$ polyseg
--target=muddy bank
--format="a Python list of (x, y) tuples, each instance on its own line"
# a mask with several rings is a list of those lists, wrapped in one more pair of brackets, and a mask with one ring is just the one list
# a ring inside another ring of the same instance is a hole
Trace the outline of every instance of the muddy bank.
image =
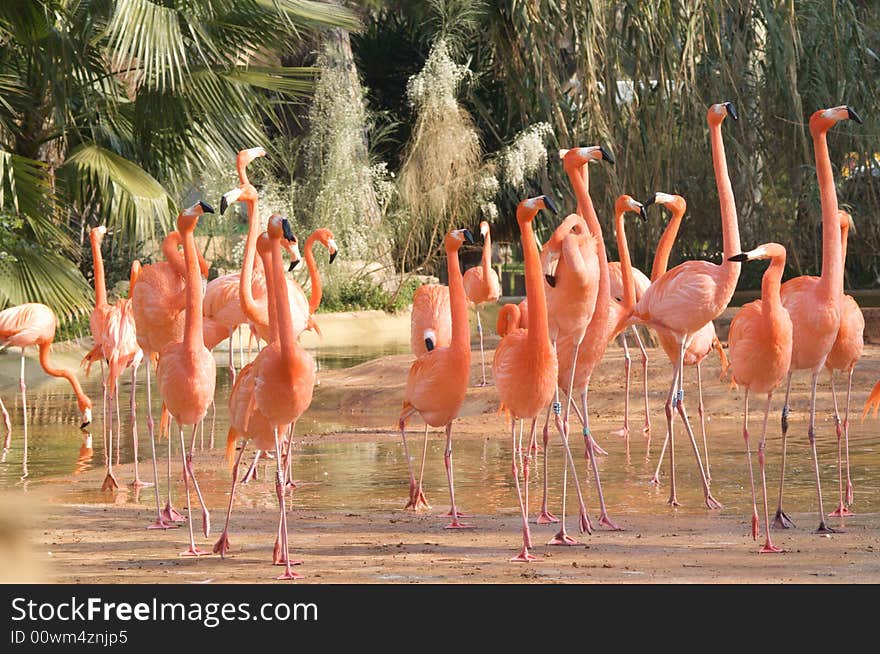
[[(472, 582), (877, 583), (880, 579), (880, 485), (877, 478), (877, 421), (853, 422), (853, 472), (856, 485), (856, 517), (829, 520), (846, 533), (819, 536), (811, 533), (817, 522), (805, 430), (808, 390), (806, 374), (797, 374), (794, 389), (789, 471), (792, 497), (788, 509), (799, 528), (772, 534), (786, 554), (758, 555), (749, 534), (750, 503), (741, 433), (742, 392), (717, 381), (719, 366), (714, 354), (704, 365), (704, 396), (714, 451), (713, 491), (726, 507), (718, 512), (703, 508), (687, 440), (677, 434), (676, 454), (682, 509), (667, 507), (668, 465), (663, 465), (660, 488), (648, 484), (663, 436), (662, 404), (669, 373), (660, 350), (651, 349), (649, 384), (654, 436), (649, 450), (641, 433), (640, 374), (634, 365), (629, 455), (618, 432), (622, 421), (622, 353), (613, 346), (595, 376), (589, 405), (594, 434), (610, 453), (600, 462), (609, 510), (625, 531), (596, 530), (591, 536), (577, 534), (573, 521), (568, 528), (583, 544), (568, 548), (546, 547), (554, 527), (532, 526), (537, 562), (527, 566), (507, 562), (520, 543), (520, 524), (509, 464), (509, 430), (498, 413), (495, 387), (471, 388), (454, 431), (460, 457), (456, 477), (473, 530), (445, 531), (447, 503), (441, 433), (431, 432), (427, 493), (433, 509), (421, 515), (402, 510), (406, 493), (405, 467), (395, 426), (411, 356), (392, 355), (344, 370), (322, 370), (314, 401), (295, 438), (296, 449), (313, 464), (293, 462), (299, 488), (290, 493), (291, 542), (307, 583)], [(24, 496), (31, 504), (12, 503), (7, 514), (26, 511), (13, 525), (33, 525), (19, 551), (28, 564), (14, 567), (20, 577), (66, 583), (273, 582), (276, 571), (269, 565), (277, 516), (268, 463), (261, 478), (238, 491), (231, 535), (232, 553), (224, 561), (215, 556), (193, 559), (177, 556), (187, 543), (186, 528), (160, 533), (143, 528), (152, 520), (153, 489), (101, 493), (100, 445), (95, 441), (95, 466), (79, 474), (26, 484)], [(230, 474), (221, 454), (225, 436), (222, 411), (218, 413), (217, 449), (196, 452), (197, 468), (212, 518), (211, 537), (202, 536), (200, 511), (195, 507), (197, 544), (208, 551), (221, 531)], [(819, 424), (826, 512), (836, 506), (835, 438), (828, 412), (831, 396), (825, 383), (819, 394)], [(869, 346), (855, 376), (853, 402), (859, 413), (867, 392), (880, 375), (880, 347)], [(775, 499), (779, 436), (775, 429), (768, 439), (768, 484)], [(540, 503), (541, 456), (532, 465), (530, 509), (533, 520)], [(582, 484), (590, 514), (598, 516), (593, 480), (584, 472)], [(421, 452), (422, 425), (416, 418), (407, 432), (416, 456)], [(174, 503), (183, 508), (178, 458), (174, 459)], [(560, 447), (551, 445), (551, 475), (559, 475)], [(117, 469), (121, 483), (132, 479), (131, 465), (124, 464)], [(479, 381), (479, 351), (473, 353), (471, 382)], [(693, 370), (687, 371), (687, 402), (693, 402)], [(573, 444), (580, 470), (586, 471), (580, 443)], [(551, 491), (551, 509), (558, 512), (559, 498), (555, 485)], [(488, 363), (497, 340), (486, 339)], [(149, 464), (141, 462), (141, 475), (151, 475)]]

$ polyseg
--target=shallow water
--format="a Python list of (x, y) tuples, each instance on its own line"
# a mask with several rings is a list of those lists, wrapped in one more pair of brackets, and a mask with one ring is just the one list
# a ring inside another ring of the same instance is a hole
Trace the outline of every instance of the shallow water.
[[(402, 507), (406, 499), (408, 474), (400, 438), (392, 427), (395, 416), (372, 420), (388, 428), (373, 435), (374, 442), (322, 440), (320, 435), (338, 430), (340, 425), (317, 422), (306, 413), (297, 430), (293, 477), (301, 483), (293, 496), (293, 506), (317, 511), (340, 510), (355, 512)], [(101, 433), (100, 402), (96, 406), (90, 449), (79, 429), (74, 396), (63, 383), (52, 382), (29, 390), (29, 477), (22, 483), (21, 395), (3, 397), (12, 417), (13, 441), (6, 462), (0, 465), (0, 488), (56, 487), (53, 479), (104, 465), (105, 451)], [(668, 457), (661, 470), (661, 487), (649, 484), (663, 439), (662, 414), (660, 405), (655, 407), (655, 433), (649, 453), (639, 430), (630, 440), (629, 455), (622, 438), (612, 433), (620, 424), (594, 420), (594, 435), (609, 454), (599, 458), (599, 470), (610, 515), (625, 526), (627, 515), (657, 511), (668, 498)], [(497, 432), (455, 440), (453, 457), (457, 502), (461, 511), (478, 513), (518, 513), (511, 468), (511, 441), (501, 418), (491, 422)], [(710, 421), (709, 432), (712, 493), (726, 508), (747, 517), (751, 505), (746, 457), (738, 419)], [(856, 512), (880, 512), (880, 453), (876, 444), (876, 423), (854, 421), (849, 434)], [(790, 512), (816, 512), (816, 501), (812, 459), (806, 436), (805, 414), (799, 414), (790, 423), (785, 508)], [(685, 432), (676, 428), (676, 475), (683, 512), (705, 512), (694, 456)], [(821, 415), (818, 421), (818, 445), (825, 511), (831, 512), (837, 505), (837, 444), (830, 416)], [(443, 459), (444, 433), (432, 430), (429, 435), (424, 490), (434, 509), (447, 509), (449, 500)], [(201, 443), (196, 444), (196, 471), (209, 508), (219, 513), (226, 505), (230, 476), (225, 464), (199, 466)], [(275, 462), (263, 459), (260, 479), (242, 489), (236, 506), (275, 506), (271, 482)], [(778, 489), (780, 440), (777, 414), (771, 419), (767, 447), (768, 483), (771, 517)], [(594, 518), (598, 516), (595, 482), (583, 457), (583, 440), (575, 435), (571, 443), (588, 508)], [(550, 465), (550, 509), (558, 515), (561, 487), (562, 451), (558, 435), (551, 430)], [(141, 477), (153, 478), (144, 412), (145, 396), (142, 383), (138, 389)], [(322, 357), (324, 368), (341, 367), (389, 353), (386, 348), (373, 353), (363, 347), (360, 352), (331, 352)], [(57, 487), (65, 502), (106, 503), (111, 495), (86, 486), (75, 489)], [(127, 415), (129, 380), (127, 376), (120, 390), (124, 428), (119, 460), (124, 464), (133, 460)], [(533, 515), (540, 506), (543, 455), (537, 455), (530, 467), (530, 507)], [(407, 435), (416, 470), (421, 461), (423, 431), (415, 421)], [(152, 488), (134, 494), (125, 489), (112, 500), (118, 503), (137, 502), (148, 507), (154, 499)], [(216, 447), (223, 448), (227, 429), (225, 406), (218, 408), (215, 427)], [(175, 445), (172, 467), (175, 497), (182, 498), (179, 451)], [(217, 397), (226, 397), (230, 387), (225, 368), (218, 366)], [(100, 397), (100, 381), (95, 374), (85, 385), (92, 397)], [(167, 444), (158, 445), (163, 495)], [(757, 451), (759, 416), (755, 411), (752, 424), (752, 450)], [(569, 486), (568, 514), (576, 510), (576, 497)], [(753, 459), (757, 484), (761, 484), (756, 453)], [(158, 420), (158, 400), (154, 396), (154, 417)], [(204, 447), (209, 448), (209, 437), (206, 433)], [(120, 483), (131, 481), (120, 474)]]

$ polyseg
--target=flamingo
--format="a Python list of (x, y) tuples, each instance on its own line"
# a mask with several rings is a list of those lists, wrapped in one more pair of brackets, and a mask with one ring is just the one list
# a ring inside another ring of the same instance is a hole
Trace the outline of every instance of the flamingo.
[(483, 246), (481, 262), (481, 266), (469, 268), (463, 275), (464, 287), (468, 301), (475, 306), (480, 344), (482, 379), (480, 386), (486, 386), (485, 365), (483, 346), (483, 334), (480, 314), (480, 310), (484, 305), (497, 302), (501, 294), (501, 287), (497, 272), (491, 266), (492, 251), (490, 229), (488, 221), (480, 221), (480, 233), (483, 238)]
[[(542, 269), (544, 274), (550, 338), (558, 357), (558, 341), (561, 336), (582, 340), (595, 309), (598, 292), (599, 264), (596, 241), (582, 217), (575, 213), (567, 216), (544, 245), (541, 255)], [(541, 511), (536, 521), (539, 525), (560, 522), (560, 532), (549, 542), (553, 545), (575, 545), (575, 540), (565, 533), (565, 494), (563, 494), (561, 520), (548, 511), (548, 466), (549, 418), (551, 410), (555, 415), (554, 419), (567, 453), (563, 468), (564, 488), (567, 481), (568, 464), (571, 464), (580, 506), (580, 530), (589, 532), (591, 528), (568, 444), (568, 411), (563, 421), (557, 388), (556, 401), (548, 409), (543, 432), (544, 457), (543, 488)], [(560, 376), (558, 386), (567, 383), (565, 389), (570, 395), (573, 381), (571, 375), (567, 382)], [(526, 504), (528, 507), (528, 458), (523, 472), (526, 479)]]
[(767, 394), (758, 455), (761, 471), (766, 539), (760, 553), (775, 553), (783, 551), (771, 543), (765, 468), (765, 441), (767, 424), (773, 393), (786, 376), (791, 362), (792, 342), (792, 320), (782, 304), (780, 293), (781, 278), (785, 267), (786, 249), (777, 243), (767, 243), (751, 251), (733, 256), (734, 261), (749, 261), (771, 258), (771, 263), (763, 275), (761, 299), (746, 304), (737, 313), (730, 325), (729, 338), (732, 377), (736, 383), (744, 387), (743, 436), (747, 453), (753, 503), (752, 526), (752, 538), (758, 539), (758, 515), (748, 427), (749, 406), (748, 401), (750, 391)]
[(826, 525), (822, 501), (817, 454), (815, 443), (815, 405), (818, 376), (824, 366), (837, 338), (841, 322), (843, 290), (843, 267), (841, 233), (841, 222), (827, 142), (827, 131), (842, 119), (863, 122), (851, 107), (839, 106), (814, 112), (809, 123), (813, 141), (822, 215), (823, 248), (821, 277), (801, 276), (785, 281), (781, 291), (783, 304), (790, 314), (793, 322), (793, 342), (791, 364), (786, 386), (786, 395), (782, 413), (782, 452), (779, 500), (774, 524), (778, 527), (787, 528), (794, 525), (782, 509), (790, 388), (793, 371), (807, 369), (811, 371), (811, 395), (808, 434), (814, 462), (819, 516), (818, 533), (831, 533), (835, 531)]
[(281, 236), (291, 242), (296, 242), (287, 220), (275, 214), (270, 219), (266, 230), (272, 245), (272, 268), (266, 271), (274, 292), (278, 326), (278, 339), (262, 350), (253, 362), (253, 376), (254, 380), (252, 405), (265, 419), (272, 430), (276, 462), (276, 493), (279, 501), (281, 545), (285, 570), (277, 579), (298, 579), (302, 576), (292, 571), (289, 550), (285, 497), (285, 475), (282, 467), (279, 428), (290, 424), (292, 432), (298, 419), (311, 403), (315, 380), (315, 361), (298, 343), (294, 337), (290, 305), (285, 299), (286, 283), (281, 259), (280, 246)]
[[(631, 359), (625, 331), (620, 333), (620, 340), (624, 353), (625, 394), (624, 411), (624, 424), (619, 433), (624, 436), (628, 445), (629, 433), (629, 398)], [(631, 329), (641, 354), (645, 416), (643, 431), (645, 435), (650, 435), (650, 415), (648, 397), (648, 378), (647, 374), (648, 356), (640, 335), (636, 326), (632, 326)], [(622, 270), (622, 262), (609, 262), (610, 288), (610, 294), (612, 299), (619, 304), (624, 294), (624, 284)], [(632, 270), (635, 286), (635, 301), (639, 300), (651, 281), (642, 271), (633, 266)]]
[[(137, 342), (136, 329), (131, 299), (125, 298), (116, 301), (109, 309), (105, 315), (100, 339), (102, 360), (108, 361), (108, 369), (104, 387), (105, 418), (109, 424), (109, 443), (107, 451), (107, 471), (101, 490), (114, 490), (119, 487), (112, 470), (113, 436), (113, 408), (115, 400), (117, 411), (117, 444), (121, 438), (121, 423), (118, 419), (118, 379), (125, 368), (132, 367), (132, 397), (134, 396), (137, 371), (143, 357), (143, 353)], [(134, 458), (135, 478), (132, 485), (137, 489), (148, 485), (139, 478), (137, 450), (137, 432), (134, 399), (130, 405)], [(140, 272), (140, 263), (136, 261), (132, 268), (130, 289), (134, 287)], [(96, 261), (101, 261), (101, 253), (99, 248)], [(117, 445), (117, 465), (118, 461), (118, 443)]]
[(0, 348), (19, 347), (21, 352), (20, 387), (22, 398), (23, 426), (23, 443), (24, 447), (22, 480), (28, 477), (27, 456), (28, 439), (27, 418), (27, 405), (25, 375), (25, 351), (27, 347), (38, 346), (40, 365), (47, 374), (54, 377), (64, 377), (70, 383), (77, 398), (78, 407), (82, 418), (80, 430), (84, 430), (92, 421), (92, 403), (89, 397), (84, 393), (78, 380), (71, 371), (54, 368), (48, 359), (57, 326), (57, 319), (53, 311), (46, 305), (37, 303), (25, 303), (0, 311)]
[[(157, 373), (158, 390), (168, 412), (176, 420), (181, 448), (190, 540), (189, 548), (180, 554), (187, 556), (198, 556), (205, 553), (196, 547), (193, 533), (189, 483), (191, 478), (202, 506), (204, 534), (208, 536), (210, 529), (210, 518), (194, 474), (191, 453), (187, 455), (183, 432), (184, 425), (193, 425), (192, 440), (194, 445), (197, 424), (204, 418), (213, 399), (216, 379), (214, 358), (203, 342), (203, 316), (201, 280), (193, 234), (200, 216), (204, 213), (214, 213), (211, 206), (203, 202), (199, 202), (179, 213), (177, 221), (178, 231), (182, 235), (186, 275), (184, 280), (185, 288), (185, 321), (182, 339), (167, 344), (160, 352)], [(138, 280), (136, 290), (142, 285)]]
[(690, 439), (702, 481), (705, 503), (710, 508), (721, 508), (721, 504), (711, 494), (697, 445), (684, 407), (681, 375), (685, 351), (695, 332), (708, 322), (718, 316), (727, 307), (738, 281), (741, 264), (728, 259), (741, 252), (736, 207), (728, 174), (720, 125), (728, 114), (737, 120), (735, 108), (729, 101), (712, 105), (707, 113), (713, 156), (713, 164), (721, 209), (724, 261), (719, 265), (706, 261), (687, 261), (668, 271), (651, 284), (632, 312), (632, 322), (641, 322), (656, 329), (666, 329), (675, 336), (679, 347), (679, 355), (673, 367), (673, 373), (665, 408), (669, 438), (671, 487), (668, 504), (679, 506), (676, 494), (674, 471), (673, 411), (677, 409)]
[[(135, 285), (130, 293), (132, 310), (134, 315), (137, 342), (147, 360), (146, 379), (147, 423), (150, 437), (156, 499), (157, 518), (147, 529), (167, 529), (175, 526), (174, 522), (184, 520), (183, 516), (172, 506), (170, 476), (171, 454), (171, 440), (169, 436), (168, 457), (168, 499), (163, 510), (160, 505), (157, 464), (155, 450), (155, 438), (151, 399), (151, 362), (168, 344), (182, 339), (184, 327), (185, 288), (184, 277), (186, 273), (184, 258), (177, 249), (183, 239), (179, 232), (173, 230), (163, 240), (161, 247), (166, 261), (145, 265), (141, 268)], [(198, 264), (202, 277), (207, 276), (208, 266), (200, 253), (196, 252)]]
[(100, 361), (102, 385), (105, 392), (103, 396), (104, 405), (102, 409), (104, 417), (102, 424), (103, 441), (106, 449), (107, 445), (106, 417), (107, 413), (106, 400), (106, 382), (104, 370), (104, 360), (102, 356), (102, 345), (101, 341), (106, 317), (110, 310), (110, 305), (107, 298), (106, 284), (103, 260), (101, 254), (101, 246), (103, 239), (107, 232), (106, 226), (100, 225), (89, 230), (89, 237), (93, 263), (95, 295), (95, 304), (90, 314), (90, 329), (93, 339), (94, 346), (83, 358), (82, 362), (86, 367), (87, 376), (94, 361)]
[(521, 511), (523, 542), (522, 551), (511, 561), (528, 562), (536, 559), (528, 551), (531, 544), (527, 513), (520, 487), (517, 464), (516, 419), (534, 419), (542, 409), (549, 404), (556, 390), (558, 369), (556, 355), (550, 340), (546, 302), (536, 239), (531, 222), (539, 211), (545, 208), (556, 213), (555, 206), (547, 195), (522, 200), (517, 207), (516, 217), (520, 228), (525, 265), (526, 294), (529, 299), (529, 329), (518, 329), (506, 335), (496, 349), (493, 361), (493, 375), (503, 406), (511, 416), (512, 456), (512, 469)]
[(413, 354), (418, 357), (437, 347), (448, 347), (452, 338), (452, 325), (449, 292), (449, 287), (441, 284), (425, 284), (416, 289), (414, 294), (411, 315), (410, 343)]
[[(686, 350), (683, 363), (684, 367), (697, 366), (698, 410), (706, 460), (705, 467), (707, 481), (711, 481), (709, 458), (705, 425), (705, 411), (703, 401), (701, 365), (703, 361), (713, 350), (717, 351), (721, 360), (721, 376), (725, 376), (728, 366), (727, 358), (721, 343), (717, 337), (714, 324), (711, 320), (695, 332)], [(687, 207), (685, 199), (679, 195), (671, 195), (659, 192), (645, 202), (645, 207), (656, 203), (669, 207), (672, 215), (659, 241), (652, 268), (651, 281), (656, 280), (667, 271), (669, 257)], [(674, 335), (660, 328), (657, 333), (660, 344), (673, 366), (679, 354), (677, 341)], [(659, 473), (668, 443), (668, 433), (664, 441), (654, 474), (649, 483), (659, 484)]]
[[(598, 467), (595, 457), (597, 448), (589, 428), (588, 394), (591, 375), (603, 356), (611, 335), (609, 328), (611, 310), (610, 282), (606, 252), (600, 224), (589, 194), (588, 162), (604, 159), (613, 165), (614, 160), (600, 145), (559, 151), (564, 168), (572, 184), (577, 202), (577, 213), (583, 217), (596, 243), (599, 263), (599, 281), (595, 310), (581, 341), (569, 336), (560, 337), (557, 348), (560, 365), (560, 380), (568, 380), (570, 385), (566, 413), (571, 405), (574, 391), (578, 390), (581, 400), (581, 409), (574, 405), (581, 418), (583, 435), (587, 456), (590, 460), (600, 504), (600, 523), (617, 530), (618, 526), (609, 518), (602, 491)], [(564, 539), (566, 535), (561, 531), (556, 537)]]
[[(274, 449), (274, 431), (263, 414), (254, 409), (253, 397), (255, 379), (253, 362), (243, 367), (237, 378), (229, 398), (230, 427), (227, 438), (227, 459), (232, 465), (232, 486), (224, 530), (214, 547), (213, 551), (224, 557), (230, 547), (228, 536), (229, 523), (238, 479), (240, 462), (249, 440), (254, 440), (263, 449)], [(279, 339), (276, 297), (277, 293), (274, 287), (274, 281), (271, 275), (267, 278), (269, 320), (271, 331), (271, 342), (275, 343)], [(257, 252), (263, 264), (263, 270), (272, 270), (272, 242), (267, 232), (263, 232), (257, 239)], [(240, 435), (244, 440), (238, 454), (233, 463), (235, 446)], [(280, 563), (280, 549), (275, 561)], [(280, 540), (275, 544), (280, 548)]]
[[(309, 274), (310, 286), (310, 295), (307, 301), (307, 309), (308, 317), (306, 330), (311, 329), (320, 335), (320, 329), (314, 318), (322, 298), (322, 281), (313, 252), (314, 242), (320, 242), (329, 252), (329, 263), (332, 264), (338, 254), (338, 248), (332, 231), (327, 228), (318, 228), (306, 239), (304, 247), (304, 257)], [(300, 306), (305, 298), (305, 293), (301, 286), (295, 281), (290, 281), (300, 298), (297, 302), (297, 306)], [(295, 260), (290, 263), (289, 270), (293, 270), (299, 262)]]
[[(623, 345), (625, 364), (625, 378), (624, 425), (621, 432), (625, 439), (628, 452), (629, 440), (628, 412), (629, 398), (630, 359), (626, 338), (626, 320), (631, 309), (650, 284), (650, 280), (640, 271), (632, 266), (624, 226), (624, 213), (628, 211), (637, 213), (643, 220), (648, 221), (644, 205), (627, 195), (622, 195), (616, 200), (615, 213), (615, 226), (618, 251), (621, 262), (609, 262), (610, 293), (613, 300), (610, 304), (609, 315), (609, 342), (619, 335)], [(644, 433), (649, 433), (650, 425), (647, 397), (647, 355), (636, 327), (630, 326), (642, 353), (645, 406), (645, 422)]]
[(451, 507), (449, 514), (452, 520), (446, 529), (464, 529), (472, 526), (459, 521), (460, 515), (455, 502), (452, 463), (452, 425), (459, 412), (467, 390), (470, 371), (470, 350), (466, 295), (458, 257), (459, 250), (463, 242), (474, 243), (473, 236), (468, 229), (451, 230), (446, 236), (444, 243), (447, 256), (447, 263), (452, 330), (452, 337), (448, 346), (433, 348), (418, 357), (412, 364), (408, 373), (404, 399), (398, 422), (410, 475), (410, 496), (407, 507), (418, 508), (422, 502), (427, 503), (422, 492), (421, 475), (417, 486), (413, 473), (405, 436), (406, 421), (418, 412), (426, 424), (426, 434), (429, 425), (435, 427), (446, 426), (446, 445), (444, 456), (450, 495)]
[[(837, 337), (826, 361), (826, 367), (829, 371), (831, 379), (832, 396), (834, 400), (834, 420), (837, 434), (838, 448), (839, 503), (837, 509), (828, 515), (835, 517), (852, 516), (853, 512), (846, 507), (853, 502), (853, 487), (850, 474), (848, 434), (850, 425), (848, 420), (853, 370), (863, 352), (865, 320), (858, 304), (852, 296), (844, 294), (841, 306), (841, 322)], [(842, 370), (848, 374), (848, 382), (844, 418), (842, 423), (839, 416), (836, 392), (834, 388), (834, 370)], [(845, 266), (849, 230), (855, 228), (851, 217), (847, 212), (838, 211), (841, 222), (841, 240), (843, 265)], [(846, 451), (846, 475), (845, 498), (844, 491), (841, 458), (841, 436), (845, 437)]]

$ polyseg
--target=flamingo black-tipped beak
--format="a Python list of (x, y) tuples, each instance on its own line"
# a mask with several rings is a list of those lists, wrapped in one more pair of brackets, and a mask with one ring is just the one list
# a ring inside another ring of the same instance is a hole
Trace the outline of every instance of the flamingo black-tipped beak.
[(554, 215), (558, 215), (558, 210), (556, 206), (551, 197), (547, 195), (541, 196), (546, 208), (550, 210)]
[(545, 274), (545, 279), (548, 284), (550, 287), (555, 288), (556, 284), (556, 279), (555, 275)]
[(85, 430), (91, 423), (88, 421), (84, 422), (80, 425), (80, 430)]
[(863, 124), (863, 121), (855, 111), (855, 110), (848, 106), (846, 108), (849, 119), (854, 121), (859, 124)]
[(427, 338), (424, 339), (426, 347), (426, 348), (429, 352), (434, 350), (434, 344), (432, 340), (433, 339)]
[(648, 222), (648, 218), (645, 206), (644, 204), (641, 204), (639, 208), (639, 214), (641, 218), (644, 222)]
[(729, 258), (728, 261), (735, 262), (743, 262), (748, 261), (748, 255), (745, 253), (740, 253)]
[(225, 196), (225, 195), (221, 198), (220, 207), (220, 215), (224, 215), (229, 205)]
[(288, 272), (292, 272), (297, 266), (299, 262), (299, 260), (293, 260), (295, 261), (291, 261), (289, 265)]
[(599, 149), (601, 153), (603, 159), (607, 161), (612, 165), (614, 165), (615, 161), (613, 157), (604, 147), (600, 146)]
[(338, 253), (338, 251), (335, 251), (331, 253), (329, 258), (329, 262), (331, 265), (334, 261)]
[(732, 102), (725, 102), (724, 105), (728, 113), (734, 121), (738, 121), (738, 115), (735, 107)]
[(650, 197), (650, 198), (643, 202), (643, 206), (646, 208), (654, 204), (655, 203), (657, 198), (655, 192), (655, 194)]
[(213, 207), (205, 202), (200, 200), (199, 204), (204, 214), (205, 213), (211, 213), (211, 214), (215, 213)]
[[(466, 242), (470, 244), (474, 244), (475, 242), (475, 238), (474, 240), (473, 233), (468, 229), (464, 229), (463, 231), (463, 235), (465, 239)], [(483, 240), (485, 241), (485, 237)]]
[(292, 243), (296, 243), (297, 239), (293, 233), (289, 222), (287, 218), (282, 218), (281, 225), (282, 223), (282, 231), (285, 239)]

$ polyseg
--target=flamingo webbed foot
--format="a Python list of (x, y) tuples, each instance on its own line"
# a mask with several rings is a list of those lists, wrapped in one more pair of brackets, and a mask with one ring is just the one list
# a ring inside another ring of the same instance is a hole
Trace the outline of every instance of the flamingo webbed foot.
[(825, 534), (838, 533), (844, 533), (843, 530), (835, 529), (828, 526), (823, 519), (820, 523), (816, 530), (812, 533), (823, 535)]
[(772, 544), (769, 540), (765, 543), (759, 551), (759, 553), (763, 554), (770, 553), (783, 553), (785, 550)]
[(707, 507), (711, 509), (722, 509), (723, 505), (714, 498), (711, 493), (707, 493), (705, 497), (705, 502)]
[(512, 562), (517, 562), (528, 563), (537, 560), (537, 557), (529, 553), (528, 549), (527, 547), (523, 547), (522, 551), (516, 556), (508, 560)]
[(202, 550), (197, 547), (192, 547), (192, 546), (180, 553), (179, 552), (179, 556), (186, 557), (197, 557), (209, 555), (210, 553)]
[(546, 544), (550, 546), (568, 546), (579, 545), (580, 543), (563, 531), (561, 530)]
[(543, 524), (551, 524), (559, 522), (559, 518), (545, 509), (539, 515), (536, 520), (536, 524), (542, 525)]
[(772, 524), (774, 528), (783, 529), (796, 528), (795, 523), (785, 514), (781, 508), (778, 508), (776, 513)]
[(840, 503), (837, 509), (827, 515), (830, 517), (847, 517), (855, 515), (855, 513), (851, 511), (842, 503)]
[(119, 486), (118, 482), (113, 474), (108, 472), (105, 477), (105, 478), (101, 487), (101, 491), (114, 490), (112, 491), (118, 490)]
[(599, 523), (606, 526), (613, 531), (624, 531), (624, 529), (613, 522), (607, 514), (608, 513), (604, 513), (600, 516)]
[(157, 516), (156, 520), (145, 528), (149, 530), (162, 529), (164, 530), (177, 528), (180, 526), (174, 523), (166, 521), (163, 517)]

